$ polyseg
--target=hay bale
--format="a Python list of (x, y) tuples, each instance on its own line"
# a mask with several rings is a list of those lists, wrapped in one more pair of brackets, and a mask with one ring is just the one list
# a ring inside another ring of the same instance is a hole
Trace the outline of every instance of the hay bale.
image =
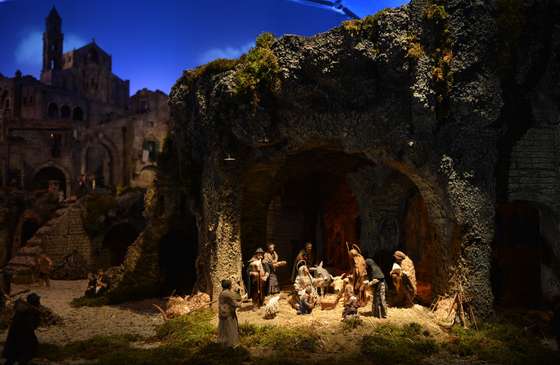
[(191, 313), (193, 311), (204, 308), (209, 306), (210, 302), (210, 296), (205, 293), (198, 293), (193, 295), (184, 297), (178, 296), (172, 296), (168, 299), (166, 307), (165, 314), (167, 318), (173, 318), (187, 314)]

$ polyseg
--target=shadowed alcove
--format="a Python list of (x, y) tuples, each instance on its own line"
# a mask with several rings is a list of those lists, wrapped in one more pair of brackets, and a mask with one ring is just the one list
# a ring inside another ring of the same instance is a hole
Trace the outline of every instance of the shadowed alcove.
[(288, 156), (280, 165), (261, 165), (249, 173), (245, 181), (242, 208), (241, 230), (243, 257), (245, 262), (251, 257), (257, 247), (265, 248), (267, 242), (274, 242), (281, 260), (286, 260), (289, 264), (278, 272), (280, 282), (284, 285), (289, 285), (293, 260), (305, 242), (312, 242), (317, 263), (322, 261), (331, 273), (338, 275), (351, 269), (346, 242), (351, 247), (354, 242), (366, 257), (374, 257), (388, 276), (393, 261), (392, 254), (397, 248), (405, 251), (415, 261), (421, 301), (430, 303), (432, 293), (434, 232), (429, 221), (428, 210), (417, 187), (408, 177), (392, 168), (375, 164), (360, 154), (354, 155), (327, 149), (316, 149)]
[[(550, 215), (550, 210), (543, 206), (529, 201), (514, 201), (496, 204), (496, 221), (495, 240), (492, 246), (493, 257), (492, 276), (492, 287), (494, 292), (496, 305), (507, 307), (516, 307), (537, 308), (543, 305), (547, 301), (553, 300), (558, 291), (558, 280), (553, 271), (557, 266), (556, 252), (558, 249), (554, 242), (557, 238), (557, 226), (555, 218)], [(546, 224), (551, 220), (553, 224)]]
[(123, 263), (129, 246), (135, 241), (139, 234), (139, 230), (129, 223), (121, 223), (112, 227), (107, 233), (104, 238), (102, 248), (103, 248), (102, 259), (103, 266), (117, 266)]
[(198, 252), (198, 238), (195, 219), (193, 215), (187, 215), (180, 225), (174, 225), (168, 233), (162, 237), (159, 247), (159, 264), (162, 280), (161, 293), (167, 295), (173, 293), (183, 295), (191, 294), (194, 285), (196, 281), (196, 270), (195, 265)]

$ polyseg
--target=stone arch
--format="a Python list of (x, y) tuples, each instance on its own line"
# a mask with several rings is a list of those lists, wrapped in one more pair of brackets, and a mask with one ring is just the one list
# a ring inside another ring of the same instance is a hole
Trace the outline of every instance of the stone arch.
[(67, 105), (63, 105), (60, 110), (60, 115), (61, 119), (70, 119), (71, 115), (71, 108)]
[[(103, 163), (103, 179), (109, 181), (104, 181), (105, 186), (114, 186), (122, 183), (122, 177), (119, 173), (122, 171), (121, 164), (122, 162), (119, 156), (118, 150), (114, 143), (102, 134), (100, 134), (92, 138), (88, 139), (81, 151), (80, 164), (81, 168), (80, 169), (82, 175), (95, 174), (96, 171), (92, 171), (92, 166), (88, 167), (88, 151), (91, 153), (95, 151), (104, 156), (106, 160), (97, 161), (97, 165)], [(96, 161), (91, 161), (90, 165)]]
[(495, 235), (492, 247), (492, 288), (498, 305), (503, 306), (537, 307), (554, 301), (555, 297), (560, 295), (560, 238), (558, 214), (552, 209), (542, 203), (526, 200), (515, 200), (496, 204)]
[[(268, 241), (275, 242), (280, 255), (291, 264), (296, 253), (306, 241), (314, 241), (316, 254), (334, 272), (341, 273), (349, 267), (345, 241), (360, 243), (364, 253), (376, 258), (388, 273), (392, 263), (392, 252), (397, 249), (411, 250), (413, 258), (422, 266), (420, 282), (425, 285), (426, 292), (422, 299), (424, 304), (431, 303), (432, 293), (443, 294), (449, 286), (450, 269), (453, 265), (452, 259), (457, 257), (447, 225), (455, 220), (453, 214), (448, 207), (446, 194), (435, 187), (433, 182), (409, 164), (393, 160), (372, 158), (363, 153), (351, 153), (330, 145), (328, 149), (316, 148), (290, 151), (290, 155), (272, 163), (257, 163), (246, 169), (240, 183), (241, 188), (239, 233), (243, 260), (247, 260), (258, 246), (262, 246)], [(406, 243), (400, 233), (405, 215), (402, 206), (406, 204), (409, 196), (414, 190), (420, 205), (425, 209), (425, 216), (420, 223), (427, 232), (420, 248)], [(383, 200), (383, 195), (390, 195), (386, 184), (396, 180), (401, 189), (396, 199), (384, 201), (390, 208), (373, 206)], [(389, 208), (384, 216), (376, 215), (373, 211), (380, 208)], [(281, 278), (287, 283), (290, 276), (288, 272), (280, 272)], [(438, 257), (445, 265), (433, 264), (433, 257)], [(382, 242), (381, 237), (385, 239), (392, 242)], [(290, 167), (293, 162), (299, 166)]]
[(57, 104), (53, 102), (52, 102), (48, 104), (47, 115), (49, 119), (58, 119), (59, 117), (59, 109)]
[[(70, 172), (64, 167), (60, 165), (50, 161), (36, 167), (31, 174), (32, 178), (30, 182), (30, 187), (37, 189), (48, 189), (48, 184), (49, 176), (54, 177), (49, 180), (60, 180), (59, 188), (64, 194), (67, 197), (69, 197), (71, 193), (71, 186), (72, 181)], [(47, 184), (45, 186), (45, 180)], [(39, 173), (44, 173), (44, 175)]]

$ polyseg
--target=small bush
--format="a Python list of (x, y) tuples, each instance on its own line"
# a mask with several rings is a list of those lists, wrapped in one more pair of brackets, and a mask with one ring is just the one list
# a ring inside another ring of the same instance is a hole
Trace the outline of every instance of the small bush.
[(276, 40), (275, 36), (271, 33), (267, 32), (264, 32), (257, 37), (256, 42), (256, 47), (259, 48), (265, 48), (270, 49), (272, 45)]
[(448, 14), (446, 11), (444, 6), (440, 4), (430, 4), (432, 5), (428, 6), (424, 14), (426, 19), (437, 23), (439, 22), (443, 22), (448, 19)]
[(275, 95), (278, 93), (281, 87), (280, 74), (280, 67), (276, 55), (268, 48), (255, 47), (241, 58), (241, 62), (237, 68), (235, 75), (235, 92), (237, 96), (247, 102), (255, 109), (257, 105), (261, 103), (263, 97)]
[(415, 41), (414, 41), (409, 44), (409, 46), (406, 57), (410, 59), (414, 59), (417, 60), (424, 56), (424, 50), (422, 46), (419, 42)]
[(387, 9), (383, 9), (375, 14), (367, 16), (362, 19), (355, 19), (342, 22), (342, 28), (354, 36), (360, 36), (371, 40), (375, 39), (379, 26), (379, 22), (382, 16), (386, 13)]

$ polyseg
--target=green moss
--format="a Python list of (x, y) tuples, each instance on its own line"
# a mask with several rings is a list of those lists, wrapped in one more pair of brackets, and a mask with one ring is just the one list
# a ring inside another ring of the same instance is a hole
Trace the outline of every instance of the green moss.
[(320, 345), (320, 336), (311, 327), (291, 327), (264, 325), (264, 326), (245, 323), (240, 325), (240, 333), (243, 345), (248, 347), (261, 346), (279, 352), (297, 352), (301, 351), (308, 352), (313, 352), (319, 349)]
[(101, 235), (107, 227), (106, 222), (106, 217), (110, 210), (117, 208), (117, 203), (115, 199), (112, 195), (104, 194), (90, 194), (85, 199), (85, 207), (84, 214), (82, 215), (84, 223), (84, 227), (86, 231), (91, 237), (95, 237)]
[(268, 32), (264, 32), (259, 35), (256, 40), (256, 47), (259, 48), (265, 48), (270, 49), (276, 40), (275, 36), (271, 33)]
[(427, 7), (424, 14), (427, 20), (436, 22), (441, 23), (445, 22), (448, 18), (448, 14), (443, 4), (433, 3)]
[(453, 75), (451, 69), (451, 63), (453, 59), (453, 55), (448, 21), (449, 16), (445, 8), (446, 0), (433, 0), (424, 12), (424, 17), (431, 29), (434, 41), (430, 51), (430, 56), (433, 63), (432, 76), (433, 86), (436, 96), (435, 110), (437, 119), (441, 124), (448, 118), (450, 98), (449, 93), (453, 83)]
[(510, 324), (492, 323), (485, 323), (479, 331), (471, 330), (467, 330), (459, 327), (455, 327), (452, 334), (454, 338), (443, 346), (446, 350), (458, 356), (475, 356), (484, 361), (508, 365), (526, 365), (549, 364), (560, 363), (560, 354), (557, 353), (542, 345), (537, 337), (527, 333), (519, 327)]
[(239, 61), (230, 59), (216, 59), (204, 65), (202, 65), (196, 68), (184, 71), (182, 76), (176, 85), (174, 85), (170, 94), (170, 99), (176, 100), (178, 101), (183, 100), (186, 95), (193, 90), (197, 82), (201, 79), (232, 70), (235, 68)]
[(348, 332), (349, 332), (363, 325), (363, 320), (359, 317), (352, 317), (342, 321), (341, 324), (343, 331)]
[(211, 310), (199, 310), (187, 315), (172, 319), (157, 328), (156, 333), (156, 339), (170, 344), (174, 344), (184, 346), (194, 346), (207, 345), (212, 339), (215, 333), (215, 329), (211, 322), (214, 314)]
[(278, 94), (281, 88), (280, 68), (278, 59), (270, 47), (274, 41), (273, 36), (269, 33), (264, 33), (257, 38), (256, 46), (249, 51), (246, 55), (242, 56), (234, 74), (236, 104), (249, 104), (253, 113), (257, 106), (262, 103), (264, 99), (271, 98)]
[(414, 322), (403, 327), (381, 326), (376, 329), (375, 334), (363, 337), (361, 344), (361, 352), (369, 358), (374, 358), (381, 363), (416, 364), (438, 351), (438, 345), (430, 336), (422, 331), (422, 327)]
[(417, 60), (424, 56), (425, 53), (422, 45), (415, 39), (411, 39), (409, 43), (408, 49), (406, 57), (410, 59)]
[(41, 344), (39, 351), (39, 357), (47, 359), (51, 361), (59, 361), (72, 358), (77, 359), (84, 359), (91, 360), (98, 359), (100, 354), (100, 349), (106, 353), (110, 353), (122, 351), (128, 349), (131, 342), (138, 341), (142, 338), (136, 335), (115, 335), (113, 336), (96, 336), (86, 340), (82, 341), (73, 342), (63, 346), (59, 346), (50, 344)]
[(356, 19), (342, 22), (342, 28), (352, 35), (366, 38), (370, 40), (375, 40), (379, 27), (379, 22), (381, 18), (385, 15), (388, 9), (383, 9), (375, 14), (367, 16), (361, 19)]

